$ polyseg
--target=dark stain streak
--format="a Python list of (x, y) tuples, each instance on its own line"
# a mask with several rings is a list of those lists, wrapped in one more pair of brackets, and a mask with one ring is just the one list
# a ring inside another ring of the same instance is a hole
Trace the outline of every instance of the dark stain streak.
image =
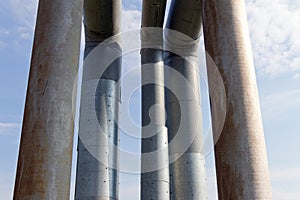
[(156, 17), (155, 26), (159, 26), (160, 18), (160, 6), (162, 5), (155, 3), (152, 5), (156, 7), (156, 11), (155, 15)]
[(42, 95), (44, 95), (48, 85), (48, 81), (47, 79), (44, 90), (43, 91)]
[(185, 18), (180, 18), (180, 20), (182, 20), (184, 22), (188, 23), (192, 23), (192, 21), (191, 20), (183, 19)]

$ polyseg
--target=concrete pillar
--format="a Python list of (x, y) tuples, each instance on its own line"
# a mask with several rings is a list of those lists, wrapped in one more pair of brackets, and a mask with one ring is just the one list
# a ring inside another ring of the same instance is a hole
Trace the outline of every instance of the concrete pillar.
[(76, 75), (78, 68), (80, 44), (82, 9), (82, 1), (68, 1), (54, 0), (50, 1), (40, 0), (39, 4), (32, 56), (28, 85), (24, 115), (15, 186), (14, 193), (14, 199), (69, 199), (73, 136), (74, 122), (72, 108), (72, 94), (76, 79)]
[(119, 113), (119, 105), (121, 101), (120, 88), (121, 61), (122, 51), (118, 40), (111, 40), (103, 44), (102, 42), (119, 33), (121, 28), (121, 0), (110, 1), (106, 0), (84, 0), (84, 7), (85, 47), (85, 59), (83, 73), (81, 93), (79, 129), (78, 152), (75, 197), (76, 200), (115, 200), (119, 199), (119, 176), (118, 172), (119, 164), (119, 153), (118, 149), (119, 143), (118, 120)]
[(142, 21), (141, 39), (142, 47), (141, 51), (142, 73), (142, 144), (141, 167), (141, 200), (169, 200), (169, 190), (168, 145), (168, 134), (165, 125), (164, 83), (164, 73), (163, 50), (163, 33), (162, 29), (164, 21), (166, 4), (166, 0), (143, 0)]
[(165, 65), (170, 67), (167, 72), (165, 68), (165, 80), (167, 89), (166, 94), (167, 126), (169, 133), (169, 139), (170, 179), (170, 200), (202, 200), (207, 198), (204, 154), (202, 134), (202, 121), (199, 72), (198, 50), (201, 24), (201, 7), (200, 0), (173, 0), (171, 6), (166, 27), (174, 31), (166, 30), (165, 41)]
[[(257, 87), (250, 42), (244, 0), (208, 0), (203, 2), (204, 8), (203, 18), (204, 28), (205, 47), (207, 52), (218, 68), (223, 79), (227, 96), (226, 101), (227, 110), (225, 123), (219, 138), (214, 138), (216, 143), (215, 148), (215, 153), (217, 176), (219, 199), (221, 200), (234, 199), (238, 200), (271, 199), (271, 191), (266, 151), (261, 114), (260, 110)], [(214, 97), (219, 95), (214, 93), (219, 90), (213, 90), (215, 77), (214, 68), (208, 65), (208, 75), (210, 92)], [(213, 128), (215, 132), (218, 128), (218, 110), (213, 108)]]

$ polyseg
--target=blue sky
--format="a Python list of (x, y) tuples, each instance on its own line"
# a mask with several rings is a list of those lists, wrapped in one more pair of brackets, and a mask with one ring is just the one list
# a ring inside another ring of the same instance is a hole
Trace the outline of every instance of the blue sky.
[[(268, 0), (262, 1), (246, 0), (246, 5), (255, 64), (264, 125), (273, 191), (274, 200), (300, 200), (300, 158), (299, 154), (300, 148), (298, 141), (300, 141), (300, 86), (300, 1), (282, 0)], [(25, 98), (34, 28), (37, 4), (38, 0), (0, 0), (0, 78), (0, 199), (11, 199), (13, 190), (20, 134)], [(140, 27), (141, 5), (141, 0), (129, 0), (123, 2), (122, 23), (123, 31), (136, 29)], [(121, 178), (121, 199), (130, 200), (138, 199), (139, 189), (137, 175), (122, 173)], [(214, 170), (212, 166), (213, 155), (209, 155), (208, 164), (209, 187), (210, 199), (215, 199)], [(121, 144), (125, 148), (131, 151), (138, 151), (139, 146), (131, 147), (131, 142), (139, 142), (123, 134)], [(133, 63), (127, 62), (125, 66), (138, 65), (138, 60)], [(133, 98), (139, 99), (138, 92)], [(134, 107), (131, 112), (139, 112)], [(71, 190), (74, 191), (74, 183)]]

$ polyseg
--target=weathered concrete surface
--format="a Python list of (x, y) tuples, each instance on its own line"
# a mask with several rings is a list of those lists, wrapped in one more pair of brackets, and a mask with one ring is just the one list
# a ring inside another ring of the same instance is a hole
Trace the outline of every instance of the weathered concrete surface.
[(80, 43), (82, 10), (83, 1), (68, 1), (54, 0), (50, 1), (40, 0), (39, 5), (32, 56), (24, 115), (16, 178), (14, 193), (14, 199), (34, 199), (38, 200), (43, 199), (69, 199), (73, 136), (73, 127), (74, 125), (72, 107), (72, 94), (78, 67)]
[(78, 155), (76, 181), (76, 188), (75, 199), (81, 200), (90, 199), (104, 200), (105, 199), (118, 199), (118, 163), (119, 153), (117, 148), (119, 143), (118, 126), (118, 114), (120, 99), (120, 90), (119, 86), (115, 81), (107, 79), (95, 79), (91, 80), (85, 80), (82, 85), (79, 131)]
[[(141, 166), (141, 200), (169, 200), (169, 185), (168, 134), (165, 124), (164, 81), (163, 45), (163, 33), (161, 28), (163, 27), (166, 5), (166, 0), (143, 0), (142, 20), (141, 41), (142, 46), (141, 53), (141, 60), (142, 66), (141, 70), (142, 86), (142, 133)], [(146, 28), (148, 27), (158, 27), (156, 28)]]
[[(84, 7), (85, 47), (85, 59), (83, 71), (80, 108), (78, 151), (77, 168), (75, 194), (75, 200), (111, 200), (115, 200), (119, 199), (119, 175), (118, 171), (119, 165), (119, 141), (118, 122), (120, 98), (120, 85), (119, 80), (121, 72), (121, 58), (122, 52), (118, 41), (113, 40), (100, 47), (98, 45), (107, 39), (119, 33), (121, 28), (121, 0), (116, 0), (112, 1), (106, 0), (84, 0)], [(109, 59), (112, 63), (106, 63)]]
[[(169, 137), (170, 181), (170, 200), (202, 200), (207, 198), (205, 170), (205, 165), (202, 134), (202, 119), (199, 77), (198, 52), (201, 23), (201, 0), (173, 0), (171, 6), (166, 27), (174, 32), (167, 30), (165, 34), (165, 65), (169, 66), (169, 70), (165, 72), (165, 80), (167, 88), (165, 98), (167, 117), (167, 126), (169, 133)], [(181, 75), (183, 80), (173, 75), (174, 70)]]
[[(268, 199), (272, 199), (263, 129), (254, 68), (250, 42), (245, 8), (243, 0), (207, 0), (203, 2), (204, 10), (203, 16), (205, 45), (207, 51), (214, 61), (218, 68), (224, 81), (227, 99), (227, 113), (224, 126), (220, 138), (216, 141), (215, 152), (219, 200), (225, 200), (232, 199), (239, 200)], [(209, 85), (214, 86), (213, 67), (208, 66), (208, 71)], [(214, 117), (213, 122), (214, 130), (218, 130), (216, 118)], [(210, 86), (210, 93), (214, 93), (215, 91)], [(217, 116), (218, 112), (211, 115)]]

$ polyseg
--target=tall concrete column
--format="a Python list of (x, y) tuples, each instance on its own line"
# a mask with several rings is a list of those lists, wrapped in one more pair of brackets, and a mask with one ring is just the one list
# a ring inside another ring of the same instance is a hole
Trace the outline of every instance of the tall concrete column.
[(171, 5), (166, 28), (171, 30), (166, 30), (165, 41), (165, 65), (170, 66), (167, 72), (165, 68), (165, 80), (167, 89), (165, 99), (167, 114), (167, 125), (169, 136), (170, 182), (170, 199), (175, 200), (202, 200), (207, 198), (204, 154), (203, 143), (201, 103), (200, 92), (199, 67), (198, 52), (201, 22), (201, 7), (200, 0), (174, 0)]
[(75, 196), (75, 200), (88, 200), (92, 199), (103, 200), (115, 200), (119, 199), (119, 176), (118, 172), (119, 164), (119, 150), (118, 152), (119, 140), (118, 124), (119, 118), (119, 105), (121, 101), (120, 88), (121, 61), (122, 51), (118, 40), (104, 41), (119, 33), (121, 28), (121, 0), (84, 0), (84, 7), (85, 46), (85, 60), (83, 70), (81, 93), (78, 148), (78, 153)]
[[(254, 68), (250, 42), (244, 0), (205, 0), (204, 5), (203, 21), (204, 25), (205, 48), (209, 56), (207, 60), (212, 59), (218, 68), (224, 82), (227, 97), (225, 102), (227, 109), (225, 123), (219, 138), (215, 138), (215, 153), (217, 176), (219, 199), (241, 199), (245, 200), (262, 199), (271, 199), (271, 191), (264, 135)], [(213, 90), (215, 72), (213, 66), (208, 66), (208, 75), (210, 91), (214, 96), (219, 96), (213, 93), (218, 90)], [(213, 127), (215, 131), (218, 129), (218, 110), (212, 108), (215, 112), (212, 113), (213, 119)]]
[(14, 199), (69, 199), (73, 139), (74, 119), (74, 114), (72, 110), (72, 94), (75, 83), (78, 68), (81, 30), (82, 6), (83, 1), (68, 1), (54, 0), (50, 1), (40, 0), (39, 4), (30, 71), (28, 85), (24, 115), (16, 178), (14, 193)]
[(142, 20), (141, 39), (142, 47), (141, 51), (142, 73), (142, 144), (141, 167), (141, 200), (169, 200), (169, 190), (168, 145), (168, 134), (165, 125), (164, 83), (164, 73), (163, 50), (163, 33), (162, 29), (164, 22), (166, 4), (166, 0), (143, 0)]

